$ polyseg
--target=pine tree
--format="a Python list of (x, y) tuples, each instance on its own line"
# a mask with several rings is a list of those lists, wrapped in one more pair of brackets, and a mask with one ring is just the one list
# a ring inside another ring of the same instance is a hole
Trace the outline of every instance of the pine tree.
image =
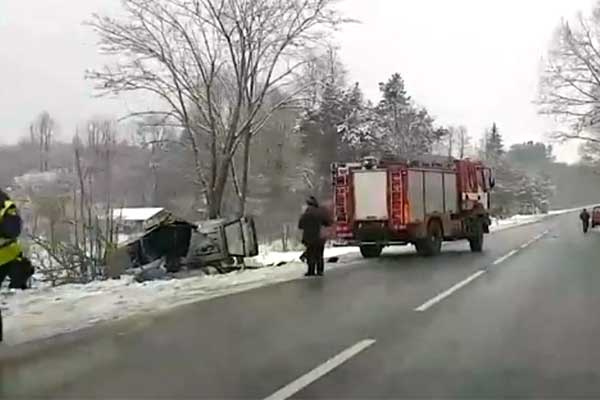
[(487, 160), (493, 161), (497, 161), (505, 152), (504, 148), (503, 139), (495, 122), (494, 122), (490, 130), (486, 135), (485, 148), (485, 155)]
[(381, 130), (379, 124), (379, 118), (371, 102), (364, 100), (363, 92), (358, 83), (355, 83), (346, 93), (344, 100), (344, 113), (345, 117), (343, 123), (338, 125), (339, 143), (338, 154), (344, 160), (355, 159), (367, 154), (372, 154), (377, 152), (381, 142)]
[(416, 108), (406, 91), (403, 78), (396, 72), (386, 83), (380, 83), (379, 87), (382, 97), (375, 110), (377, 117), (377, 134), (381, 149), (386, 152), (398, 154), (420, 154), (430, 152), (433, 143), (439, 139), (433, 126), (433, 119), (425, 108)]

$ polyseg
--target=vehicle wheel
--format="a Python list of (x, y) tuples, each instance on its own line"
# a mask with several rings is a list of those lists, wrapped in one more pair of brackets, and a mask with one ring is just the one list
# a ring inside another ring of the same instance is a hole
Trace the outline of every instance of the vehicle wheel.
[(378, 245), (362, 245), (364, 246), (360, 246), (360, 250), (361, 254), (364, 258), (376, 258), (380, 256), (382, 252), (383, 248), (382, 246)]
[(441, 252), (441, 248), (443, 240), (443, 234), (442, 227), (439, 221), (434, 220), (429, 223), (427, 231), (427, 237), (423, 239), (418, 240), (415, 244), (418, 254), (429, 257), (437, 255)]
[(475, 237), (469, 238), (469, 242), (470, 248), (472, 252), (482, 252), (483, 248), (484, 237), (483, 230), (479, 229), (479, 231)]

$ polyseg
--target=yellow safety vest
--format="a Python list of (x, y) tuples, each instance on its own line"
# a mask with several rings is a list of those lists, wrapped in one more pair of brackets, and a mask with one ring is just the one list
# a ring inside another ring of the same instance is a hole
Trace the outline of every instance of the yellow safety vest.
[[(19, 258), (22, 252), (21, 246), (19, 244), (17, 240), (6, 238), (0, 238), (0, 267)], [(16, 212), (16, 205), (11, 201), (5, 201), (0, 210), (0, 222), (2, 221), (5, 215)]]

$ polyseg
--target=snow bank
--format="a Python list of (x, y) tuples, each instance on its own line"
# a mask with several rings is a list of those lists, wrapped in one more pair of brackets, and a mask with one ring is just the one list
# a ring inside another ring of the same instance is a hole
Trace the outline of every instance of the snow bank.
[[(274, 251), (267, 251), (263, 252), (262, 249), (260, 255), (249, 260), (249, 264), (257, 263), (261, 265), (270, 266), (276, 265), (280, 263), (287, 263), (298, 262), (303, 251), (280, 252)], [(337, 248), (327, 248), (325, 254), (325, 258), (338, 257), (350, 254), (359, 254), (359, 249), (355, 247), (339, 247)]]
[(532, 223), (537, 222), (549, 216), (546, 214), (538, 214), (536, 215), (516, 215), (506, 219), (500, 219), (492, 218), (492, 223), (490, 227), (490, 231), (493, 232), (499, 231), (510, 228), (523, 225)]
[(493, 232), (514, 227), (528, 224), (540, 221), (546, 218), (553, 216), (561, 215), (569, 213), (576, 212), (584, 208), (591, 209), (596, 205), (589, 205), (575, 208), (560, 210), (555, 210), (551, 211), (547, 214), (523, 215), (517, 215), (504, 219), (500, 219), (492, 218), (492, 223), (490, 230)]
[[(5, 335), (5, 343), (10, 345), (52, 336), (94, 325), (99, 322), (124, 318), (135, 314), (168, 309), (180, 305), (301, 278), (305, 271), (305, 266), (299, 262), (301, 251), (289, 252), (264, 251), (261, 255), (249, 261), (249, 265), (261, 264), (273, 267), (248, 270), (224, 275), (199, 275), (187, 278), (137, 283), (130, 277), (112, 281), (95, 282), (85, 285), (66, 285), (54, 288), (47, 287), (23, 292), (12, 291), (0, 293), (0, 306), (3, 312)], [(518, 215), (507, 219), (493, 221), (492, 232), (539, 221), (549, 215)], [(326, 258), (346, 256), (346, 260), (358, 259), (358, 248), (326, 248)], [(554, 211), (549, 214), (556, 215), (576, 211), (577, 209)], [(344, 267), (344, 262), (334, 265), (328, 264), (327, 269), (334, 269)], [(410, 245), (401, 251), (414, 251)], [(282, 262), (286, 265), (277, 268)]]

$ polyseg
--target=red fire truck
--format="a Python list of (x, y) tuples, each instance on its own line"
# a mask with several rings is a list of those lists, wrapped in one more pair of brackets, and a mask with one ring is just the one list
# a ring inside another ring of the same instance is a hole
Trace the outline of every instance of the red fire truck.
[(378, 257), (386, 246), (414, 244), (420, 255), (430, 256), (438, 254), (444, 241), (468, 240), (473, 253), (482, 251), (484, 233), (489, 233), (489, 219), (487, 211), (490, 207), (490, 192), (495, 183), (492, 171), (480, 162), (435, 156), (425, 156), (418, 159), (399, 158), (379, 160), (373, 157), (367, 157), (358, 162), (332, 164), (336, 245), (359, 246), (364, 258)]

